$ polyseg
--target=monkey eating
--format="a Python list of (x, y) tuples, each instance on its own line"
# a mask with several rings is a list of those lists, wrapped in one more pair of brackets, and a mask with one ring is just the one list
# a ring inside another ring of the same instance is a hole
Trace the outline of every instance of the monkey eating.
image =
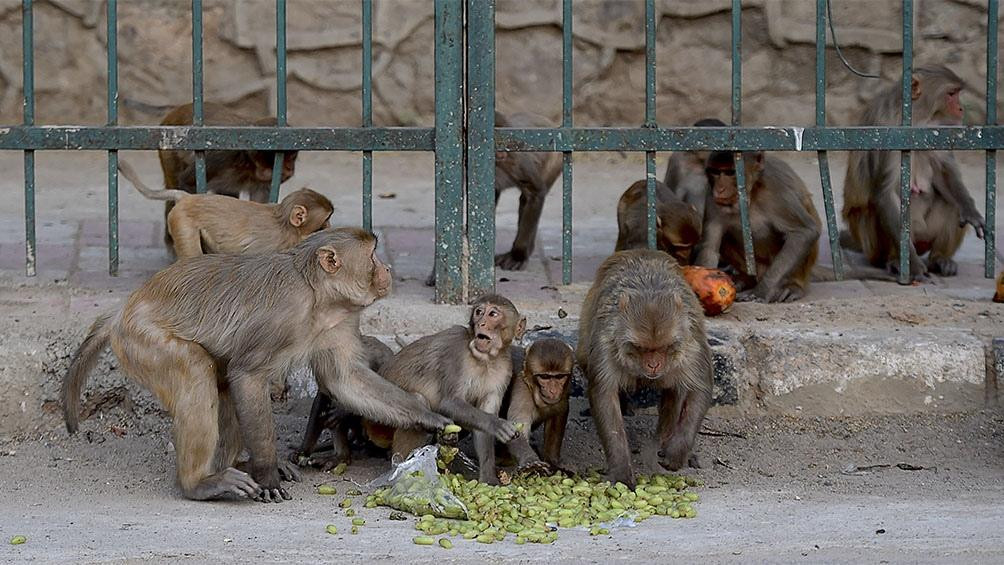
[[(426, 400), (432, 409), (473, 431), (475, 448), (479, 462), (479, 477), (482, 482), (497, 484), (495, 442), (509, 443), (517, 434), (515, 423), (497, 416), (505, 393), (512, 376), (511, 343), (523, 335), (526, 322), (511, 301), (499, 295), (484, 295), (472, 304), (468, 325), (457, 325), (435, 334), (423, 337), (403, 347), (384, 368), (383, 375), (406, 391), (417, 393)], [(428, 434), (420, 430), (397, 428), (394, 434), (392, 452), (396, 457), (407, 457), (414, 449), (429, 443)]]
[(821, 223), (807, 188), (788, 163), (759, 151), (744, 155), (745, 180), (748, 191), (750, 227), (754, 244), (755, 278), (747, 274), (738, 202), (739, 196), (732, 152), (714, 152), (709, 155), (706, 165), (706, 174), (711, 190), (707, 192), (702, 239), (698, 249), (697, 265), (716, 269), (722, 260), (736, 271), (735, 281), (742, 290), (738, 296), (738, 300), (755, 300), (769, 302), (785, 302), (797, 300), (804, 296), (817, 258)]
[[(960, 170), (951, 151), (913, 151), (910, 200), (911, 240), (908, 244), (910, 276), (913, 281), (925, 280), (929, 273), (953, 277), (959, 268), (953, 258), (963, 241), (967, 224), (973, 226), (977, 237), (984, 238), (985, 222), (962, 181)], [(900, 233), (900, 160), (897, 152), (873, 150), (849, 152), (842, 215), (849, 229), (841, 234), (841, 246), (862, 253), (872, 266), (885, 268), (896, 275), (899, 271)], [(915, 68), (911, 87), (913, 125), (961, 125), (964, 112), (959, 98), (965, 84), (954, 72), (943, 66)], [(889, 88), (868, 103), (857, 125), (892, 126), (901, 124), (901, 86)], [(920, 258), (927, 253), (926, 263)]]
[[(268, 202), (275, 159), (275, 151), (265, 150), (242, 149), (238, 150), (210, 150), (205, 152), (206, 192), (214, 194), (220, 194), (261, 203)], [(196, 193), (195, 153), (191, 151), (159, 150), (158, 154), (164, 177), (164, 187), (168, 190), (179, 190)], [(204, 124), (220, 126), (276, 126), (276, 118), (268, 117), (255, 120), (234, 112), (219, 104), (205, 103), (203, 109)], [(193, 104), (187, 103), (173, 109), (160, 123), (164, 126), (184, 126), (193, 124)], [(280, 176), (282, 184), (294, 175), (298, 151), (284, 151)], [(165, 205), (165, 221), (175, 203), (168, 201)], [(171, 241), (169, 232), (165, 231), (165, 243), (170, 247)]]
[[(694, 206), (686, 203), (664, 183), (656, 181), (656, 232), (657, 248), (671, 254), (682, 264), (689, 264), (692, 248), (700, 241), (702, 220)], [(632, 184), (620, 197), (617, 208), (618, 236), (615, 251), (647, 247), (647, 189), (645, 180), (639, 180)]]
[[(519, 366), (514, 366), (514, 375), (501, 408), (507, 420), (523, 426), (523, 432), (508, 444), (509, 452), (514, 456), (519, 467), (524, 468), (542, 460), (554, 468), (558, 468), (568, 415), (570, 386), (574, 364), (574, 352), (570, 346), (557, 338), (547, 338), (536, 341), (527, 349)], [(532, 429), (540, 424), (544, 424), (544, 442), (540, 458), (529, 443), (529, 436)], [(517, 348), (513, 347), (514, 354)]]
[[(686, 203), (694, 207), (697, 212), (698, 217), (703, 219), (706, 195), (709, 188), (708, 179), (705, 172), (705, 165), (710, 151), (679, 151), (673, 152), (669, 159), (664, 179), (665, 184)], [(722, 121), (712, 118), (705, 118), (694, 123), (692, 127), (728, 127)]]
[(580, 317), (576, 360), (586, 376), (588, 401), (607, 460), (609, 479), (634, 487), (635, 482), (619, 393), (640, 384), (662, 389), (656, 438), (660, 464), (671, 471), (693, 462), (691, 455), (699, 429), (712, 400), (712, 357), (705, 333), (703, 313), (695, 295), (683, 278), (680, 267), (673, 258), (661, 251), (639, 249), (616, 252), (603, 262), (584, 301)]
[(276, 204), (265, 204), (212, 194), (194, 194), (174, 189), (154, 190), (141, 181), (137, 173), (126, 161), (120, 160), (118, 166), (123, 175), (147, 198), (176, 203), (167, 216), (167, 230), (172, 239), (175, 256), (180, 259), (208, 253), (261, 253), (281, 251), (292, 247), (314, 232), (328, 228), (333, 206), (328, 198), (308, 188), (302, 188), (289, 194)]
[[(355, 227), (318, 231), (287, 252), (245, 255), (228, 254), (206, 255), (177, 262), (154, 275), (115, 312), (98, 318), (73, 357), (63, 383), (62, 398), (66, 427), (72, 433), (78, 429), (81, 391), (102, 350), (109, 344), (124, 373), (152, 391), (172, 418), (178, 482), (185, 497), (198, 500), (234, 495), (275, 502), (291, 498), (279, 481), (299, 476), (294, 466), (279, 461), (269, 393), (269, 379), (305, 363), (324, 363), (329, 370), (315, 371), (319, 387), (351, 408), (384, 406), (386, 414), (424, 407), (414, 396), (381, 384), (367, 366), (358, 330), (359, 311), (390, 292), (391, 272), (375, 255), (376, 237)], [(413, 420), (437, 426), (449, 420), (427, 411), (428, 417), (412, 411)], [(244, 447), (251, 458), (240, 470), (235, 462)]]

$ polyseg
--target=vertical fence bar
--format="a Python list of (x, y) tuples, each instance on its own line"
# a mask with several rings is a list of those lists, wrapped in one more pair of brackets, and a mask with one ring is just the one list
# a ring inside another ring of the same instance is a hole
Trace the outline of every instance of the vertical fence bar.
[[(741, 27), (741, 0), (732, 0), (732, 19), (732, 126), (741, 126), (742, 74), (741, 57), (741, 44), (742, 40)], [(744, 251), (747, 273), (756, 276), (756, 267), (749, 215), (749, 201), (745, 179), (744, 159), (741, 152), (734, 152), (736, 186), (738, 190), (740, 218), (743, 240)]]
[[(573, 124), (573, 68), (572, 64), (573, 50), (573, 35), (572, 4), (571, 0), (563, 0), (562, 7), (563, 36), (562, 51), (562, 128), (571, 128)], [(562, 282), (566, 285), (571, 284), (572, 278), (572, 151), (565, 151), (563, 155), (562, 184)]]
[[(33, 9), (32, 0), (23, 0), (22, 7), (23, 91), (23, 121), (25, 126), (34, 125), (34, 70), (33, 31)], [(26, 276), (32, 277), (36, 275), (36, 238), (35, 195), (34, 150), (24, 150), (24, 177), (26, 264)]]
[[(835, 211), (827, 151), (818, 151), (817, 156), (826, 217), (833, 269), (836, 280), (843, 280), (843, 271), (842, 253), (839, 243), (839, 234)], [(827, 19), (826, 4), (827, 0), (816, 0), (816, 127), (826, 127), (826, 29)]]
[(469, 260), (470, 276), (469, 287), (471, 297), (493, 292), (495, 287), (494, 251), (495, 247), (495, 147), (494, 143), (495, 67), (495, 0), (467, 0), (467, 168), (467, 221), (470, 256)]
[[(653, 128), (657, 127), (656, 118), (656, 21), (654, 0), (645, 0), (645, 35), (646, 43), (645, 60), (646, 68), (645, 127)], [(656, 249), (656, 223), (657, 205), (655, 157), (655, 151), (646, 151), (646, 222), (647, 244), (649, 249)]]
[[(899, 268), (898, 283), (903, 284), (909, 284), (912, 279), (910, 264), (912, 246), (911, 233), (910, 199), (911, 193), (911, 151), (902, 151), (900, 171), (901, 178), (900, 197), (900, 230), (899, 253)], [(912, 91), (913, 27), (913, 0), (903, 0), (902, 6), (903, 18), (902, 22), (903, 30), (902, 95), (902, 126), (912, 126)]]
[[(117, 126), (118, 120), (117, 24), (117, 0), (107, 0), (107, 104), (108, 126)], [(109, 275), (117, 276), (119, 264), (118, 187), (118, 150), (108, 150), (108, 225), (109, 239), (108, 243), (109, 263)]]
[[(286, 93), (287, 81), (286, 64), (287, 60), (286, 45), (286, 0), (276, 0), (276, 54), (277, 62), (276, 66), (277, 92), (277, 127), (283, 127), (287, 126), (287, 97)], [(284, 152), (276, 151), (274, 155), (274, 159), (269, 197), (269, 201), (273, 203), (278, 201), (279, 192), (284, 164)]]
[[(986, 125), (997, 125), (997, 83), (998, 61), (998, 14), (999, 4), (998, 0), (988, 0), (987, 72), (986, 103)], [(996, 151), (989, 149), (986, 153), (986, 184), (985, 207), (986, 222), (985, 237), (985, 276), (992, 279), (995, 275), (996, 259), (995, 241), (996, 201)]]
[[(362, 0), (362, 127), (372, 127), (372, 0)], [(362, 159), (362, 218), (363, 230), (372, 231), (372, 195), (373, 155), (372, 151), (364, 151)]]
[[(204, 122), (203, 93), (203, 21), (202, 0), (192, 0), (192, 43), (193, 65), (192, 69), (193, 75), (193, 126), (202, 126)], [(201, 150), (196, 150), (195, 157), (196, 193), (206, 193), (206, 179), (205, 152)]]
[(462, 204), (464, 179), (463, 162), (463, 4), (462, 0), (435, 0), (435, 103), (436, 107), (435, 128), (435, 254), (436, 302), (459, 303), (463, 298), (464, 283), (461, 269), (463, 226)]

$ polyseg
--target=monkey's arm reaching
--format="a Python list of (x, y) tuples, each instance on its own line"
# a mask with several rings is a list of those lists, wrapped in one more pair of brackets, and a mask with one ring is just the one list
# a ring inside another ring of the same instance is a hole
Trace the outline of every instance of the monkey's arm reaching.
[(972, 225), (978, 238), (984, 239), (985, 220), (976, 208), (975, 203), (962, 181), (960, 172), (956, 161), (950, 153), (938, 155), (936, 162), (939, 167), (939, 175), (935, 176), (935, 189), (947, 199), (958, 207), (960, 214), (960, 226)]
[(516, 434), (515, 424), (471, 405), (463, 399), (455, 396), (444, 396), (438, 404), (438, 411), (463, 426), (473, 430), (485, 433), (503, 443), (509, 443)]
[(510, 453), (516, 458), (518, 466), (522, 467), (529, 463), (539, 461), (540, 459), (529, 443), (529, 437), (536, 413), (535, 406), (531, 394), (520, 378), (515, 378), (512, 383), (512, 397), (506, 415), (507, 420), (516, 424), (522, 424), (522, 431), (508, 445)]
[(310, 365), (320, 385), (344, 408), (368, 419), (398, 428), (409, 428), (420, 427), (432, 430), (441, 429), (452, 422), (447, 418), (430, 410), (428, 405), (420, 395), (409, 393), (372, 371), (363, 359), (352, 358), (340, 361), (335, 350), (326, 350), (314, 355)]

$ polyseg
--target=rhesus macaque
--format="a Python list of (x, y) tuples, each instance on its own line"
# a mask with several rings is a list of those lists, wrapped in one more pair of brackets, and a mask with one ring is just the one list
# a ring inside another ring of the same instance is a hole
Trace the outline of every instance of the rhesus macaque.
[(120, 160), (118, 166), (123, 175), (147, 198), (177, 203), (167, 216), (167, 229), (172, 238), (176, 257), (180, 259), (208, 253), (266, 253), (289, 249), (314, 232), (328, 228), (333, 206), (328, 198), (308, 188), (302, 188), (287, 195), (278, 204), (265, 204), (240, 200), (214, 194), (193, 194), (175, 189), (153, 190), (142, 182), (137, 173), (126, 161)]
[(704, 315), (695, 295), (683, 278), (680, 267), (673, 258), (661, 251), (640, 249), (616, 252), (603, 262), (582, 306), (576, 359), (586, 378), (590, 408), (607, 459), (609, 479), (633, 487), (635, 483), (619, 396), (620, 391), (629, 390), (637, 384), (662, 388), (657, 435), (660, 464), (670, 470), (677, 470), (689, 462), (699, 428), (712, 401), (712, 358), (704, 327)]
[[(64, 419), (71, 434), (78, 429), (81, 391), (102, 350), (109, 344), (124, 372), (151, 390), (172, 417), (179, 483), (185, 496), (197, 500), (217, 498), (230, 494), (277, 502), (290, 497), (279, 481), (299, 476), (294, 466), (278, 460), (268, 381), (310, 359), (320, 388), (352, 409), (390, 415), (412, 408), (411, 419), (435, 427), (447, 420), (425, 410), (415, 397), (387, 384), (368, 368), (358, 329), (359, 311), (390, 292), (391, 272), (375, 255), (376, 237), (355, 227), (320, 231), (287, 252), (244, 255), (228, 254), (206, 255), (177, 262), (156, 274), (128, 298), (121, 310), (98, 318), (74, 356), (63, 384)], [(243, 447), (251, 453), (246, 472), (233, 466)]]
[[(512, 374), (510, 343), (524, 334), (526, 321), (507, 298), (497, 295), (486, 295), (477, 299), (472, 305), (468, 326), (458, 325), (435, 334), (421, 338), (403, 347), (383, 369), (383, 376), (407, 391), (418, 393), (428, 402), (431, 408), (473, 432), (475, 447), (479, 461), (479, 477), (482, 482), (497, 484), (495, 450), (495, 440), (508, 444), (517, 434), (515, 424), (497, 415)], [(398, 428), (394, 434), (392, 454), (406, 458), (411, 451), (428, 443), (428, 434), (419, 430)]]
[[(686, 203), (663, 183), (656, 180), (656, 232), (657, 248), (671, 254), (682, 264), (689, 264), (692, 248), (700, 241), (702, 220), (697, 211), (692, 205)], [(647, 247), (647, 189), (645, 179), (634, 182), (622, 195), (617, 206), (618, 236), (615, 251)]]
[[(705, 164), (710, 153), (709, 151), (676, 151), (670, 156), (664, 180), (666, 185), (685, 202), (695, 208), (700, 218), (704, 218), (704, 211), (706, 195), (709, 189), (708, 180), (705, 171)], [(692, 127), (728, 127), (722, 121), (712, 118), (705, 118), (694, 123)]]
[[(300, 462), (301, 458), (306, 458), (306, 464), (319, 467), (326, 471), (343, 462), (351, 462), (350, 433), (360, 434), (361, 418), (345, 409), (321, 389), (314, 398), (303, 439), (298, 450), (291, 455), (291, 461)], [(374, 372), (379, 374), (382, 368), (393, 356), (393, 351), (385, 344), (372, 336), (362, 336), (362, 342), (369, 368)], [(331, 444), (318, 447), (317, 443), (325, 429), (329, 430), (331, 437)]]
[[(534, 249), (538, 225), (547, 194), (561, 172), (562, 158), (560, 153), (546, 152), (510, 152), (496, 151), (495, 156), (495, 199), (497, 203), (502, 192), (509, 187), (517, 187), (520, 191), (516, 236), (509, 252), (496, 255), (495, 264), (505, 270), (524, 270)], [(547, 120), (533, 114), (519, 113), (508, 116), (495, 112), (496, 127), (544, 127), (548, 125)], [(426, 280), (426, 285), (435, 286), (435, 269)]]
[[(206, 192), (236, 197), (261, 203), (268, 202), (275, 156), (275, 151), (249, 149), (245, 150), (214, 150), (205, 152)], [(165, 190), (181, 190), (192, 193), (196, 191), (195, 156), (192, 151), (159, 150), (158, 154), (164, 177)], [(277, 123), (275, 118), (267, 117), (256, 120), (236, 113), (219, 104), (205, 103), (203, 109), (204, 125), (249, 126), (273, 126)], [(172, 110), (160, 123), (165, 126), (183, 126), (193, 124), (193, 104), (187, 103)], [(298, 151), (286, 151), (284, 155), (280, 182), (284, 182), (294, 175)], [(165, 206), (165, 220), (175, 203), (168, 201)], [(165, 242), (170, 248), (171, 236), (165, 231)]]
[(698, 250), (697, 266), (717, 268), (721, 259), (738, 273), (733, 278), (741, 291), (736, 299), (772, 302), (796, 301), (804, 296), (818, 255), (817, 245), (821, 230), (821, 223), (805, 184), (788, 164), (777, 158), (758, 151), (744, 154), (745, 178), (749, 200), (749, 210), (756, 265), (756, 279), (747, 275), (739, 210), (734, 160), (732, 152), (714, 152), (708, 157), (706, 172), (711, 189), (707, 195), (702, 240)]
[[(966, 223), (973, 226), (977, 237), (983, 238), (985, 222), (963, 183), (957, 163), (950, 151), (912, 151), (912, 164), (910, 207), (911, 216), (910, 273), (912, 280), (923, 280), (930, 273), (953, 277), (959, 270), (953, 257), (964, 239)], [(899, 272), (900, 210), (900, 155), (898, 151), (850, 151), (844, 190), (843, 216), (849, 229), (841, 235), (841, 246), (861, 252), (873, 266), (885, 268), (894, 273)], [(912, 81), (913, 125), (961, 125), (964, 112), (959, 98), (965, 83), (945, 66), (915, 68)], [(857, 125), (901, 125), (901, 86), (891, 87), (869, 102)], [(920, 259), (927, 252), (926, 262)]]
[(574, 365), (574, 352), (570, 346), (557, 338), (547, 338), (536, 341), (527, 349), (520, 366), (514, 366), (513, 377), (503, 404), (503, 412), (507, 420), (523, 425), (523, 432), (509, 443), (508, 448), (520, 467), (541, 461), (529, 442), (530, 431), (537, 425), (544, 424), (544, 443), (540, 453), (544, 461), (554, 467), (558, 467), (568, 414), (570, 386)]

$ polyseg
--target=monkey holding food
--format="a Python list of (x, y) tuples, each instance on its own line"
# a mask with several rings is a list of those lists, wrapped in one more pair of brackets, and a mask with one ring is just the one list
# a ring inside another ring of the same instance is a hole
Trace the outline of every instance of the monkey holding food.
[(618, 392), (642, 384), (662, 389), (656, 440), (661, 466), (674, 471), (693, 461), (691, 452), (704, 417), (712, 402), (712, 358), (704, 327), (704, 316), (696, 297), (684, 279), (676, 261), (665, 252), (640, 249), (616, 252), (604, 261), (584, 301), (580, 317), (576, 360), (586, 377), (590, 407), (607, 461), (609, 479), (634, 487), (635, 480)]
[[(403, 347), (383, 369), (383, 376), (406, 391), (417, 393), (427, 401), (432, 410), (440, 413), (473, 432), (479, 464), (479, 477), (482, 482), (497, 484), (495, 449), (495, 440), (508, 444), (517, 434), (516, 424), (497, 416), (512, 375), (510, 344), (524, 334), (526, 321), (509, 299), (499, 295), (484, 295), (473, 302), (467, 326), (457, 325), (435, 334), (423, 337)], [(422, 430), (397, 428), (394, 433), (392, 452), (396, 457), (406, 457), (415, 449), (428, 443), (429, 435)]]
[[(73, 357), (63, 384), (62, 399), (67, 430), (73, 433), (78, 429), (81, 391), (103, 348), (110, 345), (124, 372), (151, 390), (172, 417), (178, 481), (185, 497), (199, 501), (234, 495), (275, 502), (291, 498), (279, 481), (298, 478), (296, 467), (279, 461), (268, 385), (274, 375), (286, 372), (307, 360), (326, 369), (315, 373), (320, 388), (352, 409), (366, 408), (395, 418), (406, 406), (421, 424), (436, 430), (450, 421), (428, 410), (422, 401), (388, 384), (369, 369), (358, 329), (358, 316), (362, 309), (390, 293), (391, 271), (375, 256), (376, 237), (355, 227), (318, 231), (289, 251), (269, 254), (228, 254), (206, 255), (177, 262), (156, 274), (130, 296), (118, 311), (98, 317)], [(250, 462), (238, 468), (235, 461), (244, 447), (250, 452)]]
[(176, 203), (167, 216), (167, 229), (172, 239), (175, 256), (180, 259), (210, 253), (262, 253), (280, 251), (291, 248), (314, 232), (328, 228), (333, 206), (328, 198), (308, 188), (302, 188), (289, 194), (276, 204), (266, 204), (213, 194), (193, 194), (175, 189), (153, 190), (141, 181), (137, 173), (126, 161), (120, 159), (118, 166), (123, 175), (147, 198)]
[[(568, 417), (570, 387), (574, 365), (574, 352), (570, 346), (555, 337), (535, 341), (522, 355), (516, 355), (517, 347), (513, 347), (514, 358), (513, 377), (505, 397), (501, 411), (508, 420), (522, 426), (522, 433), (508, 444), (508, 450), (516, 459), (517, 465), (522, 468), (542, 460), (556, 469), (560, 464), (560, 455)], [(540, 424), (544, 425), (544, 442), (540, 457), (529, 444), (529, 436), (532, 429)], [(522, 362), (516, 365), (516, 361), (520, 356)]]
[[(657, 249), (670, 253), (682, 264), (689, 264), (692, 249), (701, 239), (702, 219), (695, 207), (685, 202), (665, 184), (656, 180), (656, 237)], [(617, 205), (618, 236), (615, 251), (647, 247), (647, 180), (640, 180), (633, 183), (622, 195)]]

